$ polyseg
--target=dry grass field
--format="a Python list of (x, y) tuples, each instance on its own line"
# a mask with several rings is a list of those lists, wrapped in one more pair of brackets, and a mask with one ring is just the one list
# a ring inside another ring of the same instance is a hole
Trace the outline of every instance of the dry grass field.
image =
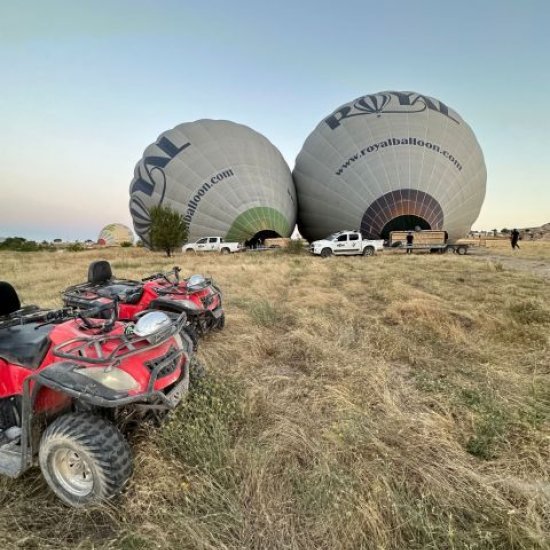
[[(137, 471), (123, 495), (107, 507), (88, 511), (67, 509), (49, 492), (37, 468), (17, 480), (0, 479), (0, 538), (2, 548), (187, 549), (539, 549), (550, 548), (550, 281), (525, 272), (511, 270), (494, 260), (446, 255), (398, 255), (327, 259), (277, 253), (165, 258), (139, 249), (103, 251), (118, 276), (138, 277), (179, 263), (185, 273), (201, 272), (213, 276), (225, 292), (227, 317), (226, 330), (203, 339), (199, 354), (208, 371), (167, 425), (158, 431), (146, 427), (133, 438)], [(14, 283), (26, 302), (58, 307), (60, 289), (84, 279), (88, 263), (97, 257), (94, 252), (70, 253), (0, 253), (0, 279)]]
[(550, 261), (550, 241), (519, 241), (520, 250), (512, 250), (509, 240), (487, 241), (487, 246), (478, 247), (479, 242), (472, 240), (464, 240), (472, 245), (474, 250), (477, 248), (485, 253), (501, 256), (505, 258), (514, 258), (516, 259)]

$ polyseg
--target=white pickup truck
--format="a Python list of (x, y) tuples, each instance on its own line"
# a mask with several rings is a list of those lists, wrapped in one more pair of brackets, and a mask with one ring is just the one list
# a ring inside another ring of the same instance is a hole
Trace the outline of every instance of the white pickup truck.
[(376, 251), (383, 250), (383, 240), (374, 240), (364, 239), (359, 231), (342, 231), (333, 234), (324, 239), (315, 241), (310, 244), (309, 251), (313, 254), (323, 257), (328, 257), (332, 255), (361, 255), (370, 256), (374, 255)]
[(222, 254), (226, 254), (238, 252), (242, 250), (241, 244), (237, 242), (225, 242), (222, 237), (204, 237), (194, 243), (190, 243), (183, 246), (182, 250), (184, 253), (211, 252), (218, 252)]

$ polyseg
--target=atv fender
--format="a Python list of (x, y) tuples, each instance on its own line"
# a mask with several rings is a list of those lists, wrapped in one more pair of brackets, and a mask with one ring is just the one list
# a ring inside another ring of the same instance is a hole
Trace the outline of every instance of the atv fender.
[(168, 393), (158, 390), (154, 390), (154, 384), (158, 374), (163, 366), (162, 362), (157, 365), (151, 375), (147, 392), (131, 395), (124, 391), (118, 391), (111, 389), (75, 371), (83, 366), (68, 361), (63, 361), (53, 364), (33, 377), (37, 383), (68, 395), (80, 401), (99, 407), (112, 408), (134, 403), (145, 404), (156, 404), (167, 409), (174, 408), (188, 388), (189, 376), (189, 355), (182, 349), (180, 354), (186, 357), (182, 369), (182, 374)]
[(35, 377), (36, 382), (41, 385), (69, 395), (74, 398), (97, 405), (112, 407), (118, 406), (122, 400), (128, 399), (128, 394), (124, 392), (113, 390), (75, 371), (83, 366), (67, 361), (61, 361), (53, 364), (47, 368), (39, 372)]
[(168, 312), (178, 313), (179, 314), (184, 313), (188, 316), (198, 315), (203, 312), (192, 310), (183, 306), (182, 304), (175, 300), (171, 300), (162, 298), (157, 298), (159, 299), (152, 300), (149, 305), (145, 311), (154, 310), (158, 310)]

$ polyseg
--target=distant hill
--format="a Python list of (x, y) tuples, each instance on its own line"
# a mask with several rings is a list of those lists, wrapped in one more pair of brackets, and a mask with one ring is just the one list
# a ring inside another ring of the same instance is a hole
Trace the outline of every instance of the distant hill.
[(541, 226), (537, 227), (532, 227), (524, 228), (520, 229), (520, 233), (523, 240), (550, 240), (550, 223), (546, 223)]

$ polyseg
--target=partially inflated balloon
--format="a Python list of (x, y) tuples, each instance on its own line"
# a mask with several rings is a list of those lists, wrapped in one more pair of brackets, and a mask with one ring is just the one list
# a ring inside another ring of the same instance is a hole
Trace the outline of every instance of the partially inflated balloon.
[(102, 229), (98, 237), (98, 245), (115, 246), (127, 242), (133, 243), (134, 239), (134, 235), (130, 228), (123, 224), (115, 223), (106, 226)]
[(296, 221), (297, 200), (289, 167), (279, 151), (265, 137), (246, 126), (223, 120), (200, 120), (182, 124), (161, 134), (156, 142), (147, 147), (135, 170), (135, 174), (130, 187), (130, 208), (135, 230), (145, 243), (149, 245), (150, 208), (159, 205), (171, 207), (183, 215), (188, 225), (190, 241), (206, 236), (222, 236), (227, 240), (246, 241), (256, 236), (290, 236)]
[(321, 238), (335, 231), (346, 229), (360, 229), (364, 235), (373, 238), (386, 238), (391, 230), (421, 229), (447, 230), (451, 239), (465, 236), (478, 216), (485, 196), (486, 170), (482, 152), (473, 132), (458, 114), (439, 100), (413, 92), (387, 91), (361, 97), (343, 105), (319, 123), (307, 139), (297, 158), (293, 174), (299, 202), (298, 224), (302, 235), (311, 240)]

